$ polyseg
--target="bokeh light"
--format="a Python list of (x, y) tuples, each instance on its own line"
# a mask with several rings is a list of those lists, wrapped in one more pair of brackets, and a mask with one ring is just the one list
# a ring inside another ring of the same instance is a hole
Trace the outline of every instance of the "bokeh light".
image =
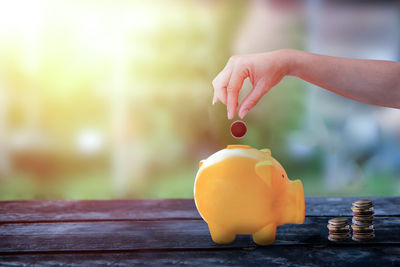
[[(397, 195), (400, 191), (400, 113), (396, 110), (370, 106), (345, 99), (309, 85), (297, 78), (286, 78), (263, 99), (246, 117), (248, 132), (242, 140), (231, 137), (225, 107), (221, 104), (212, 105), (212, 81), (232, 54), (262, 52), (282, 48), (292, 48), (340, 56), (397, 60), (400, 52), (399, 8), (396, 2), (324, 1), (190, 1), (176, 0), (156, 1), (109, 1), (17, 0), (0, 3), (0, 199), (83, 199), (193, 197), (193, 184), (199, 161), (231, 143), (247, 144), (257, 148), (271, 147), (273, 155), (286, 167), (289, 177), (303, 179), (306, 195)], [(250, 90), (250, 84), (246, 82), (241, 97)]]

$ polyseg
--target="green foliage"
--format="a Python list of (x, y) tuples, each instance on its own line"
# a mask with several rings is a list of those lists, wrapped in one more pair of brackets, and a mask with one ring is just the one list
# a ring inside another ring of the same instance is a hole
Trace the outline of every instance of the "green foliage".
[[(326, 193), (323, 181), (323, 154), (320, 150), (300, 162), (288, 153), (287, 144), (289, 135), (303, 126), (307, 101), (305, 83), (292, 77), (287, 77), (267, 94), (245, 118), (248, 128), (247, 136), (240, 140), (233, 139), (229, 132), (230, 121), (226, 119), (226, 107), (220, 103), (211, 105), (213, 91), (211, 82), (232, 55), (232, 47), (249, 3), (245, 0), (197, 1), (155, 1), (64, 1), (49, 2), (40, 35), (33, 49), (24, 41), (16, 42), (14, 35), (0, 37), (0, 50), (4, 70), (1, 74), (9, 96), (8, 109), (5, 120), (8, 136), (19, 133), (40, 135), (46, 145), (26, 147), (24, 166), (15, 165), (12, 175), (0, 179), (0, 199), (104, 199), (128, 197), (133, 198), (162, 198), (193, 197), (193, 185), (198, 161), (232, 143), (246, 144), (256, 148), (269, 148), (284, 166), (290, 177), (303, 179), (306, 195), (395, 194), (399, 187), (394, 177), (390, 173), (367, 174), (365, 180), (353, 182), (346, 190)], [(93, 155), (83, 155), (76, 143), (79, 133), (88, 128), (101, 132), (104, 139), (103, 147)], [(287, 31), (292, 48), (302, 49), (305, 45), (306, 29), (305, 21), (301, 20)], [(37, 61), (31, 71), (26, 60), (32, 55)], [(120, 182), (117, 174), (121, 165), (126, 180)], [(247, 83), (241, 97), (251, 89)], [(50, 173), (43, 176), (43, 168)]]

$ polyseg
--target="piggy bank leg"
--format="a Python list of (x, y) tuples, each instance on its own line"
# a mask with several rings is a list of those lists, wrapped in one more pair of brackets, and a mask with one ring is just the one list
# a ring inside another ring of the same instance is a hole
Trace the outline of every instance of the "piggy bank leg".
[(274, 224), (269, 224), (256, 232), (252, 235), (253, 239), (253, 240), (256, 244), (263, 245), (267, 245), (271, 244), (275, 241), (276, 229), (276, 225)]
[(214, 224), (214, 225), (209, 224), (208, 226), (209, 226), (210, 233), (213, 241), (218, 244), (227, 244), (231, 243), (235, 240), (236, 236), (236, 234), (228, 229), (225, 228), (227, 227), (222, 227)]

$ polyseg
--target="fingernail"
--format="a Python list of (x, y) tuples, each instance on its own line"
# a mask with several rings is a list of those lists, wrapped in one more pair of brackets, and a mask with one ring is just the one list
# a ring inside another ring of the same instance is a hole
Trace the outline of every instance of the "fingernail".
[(230, 121), (231, 117), (231, 113), (232, 112), (228, 111), (228, 118)]
[(249, 109), (245, 108), (247, 109), (242, 110), (240, 116), (243, 120), (243, 118), (247, 113), (248, 113)]
[(212, 104), (214, 105), (216, 102), (216, 96), (214, 94), (213, 97)]

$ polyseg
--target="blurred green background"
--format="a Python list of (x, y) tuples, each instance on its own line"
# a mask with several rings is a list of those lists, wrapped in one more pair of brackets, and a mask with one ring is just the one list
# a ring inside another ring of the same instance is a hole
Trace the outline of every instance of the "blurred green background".
[[(306, 196), (400, 195), (400, 114), (398, 110), (370, 106), (345, 99), (310, 85), (296, 78), (286, 78), (268, 94), (245, 118), (248, 128), (247, 136), (239, 141), (231, 137), (225, 107), (221, 104), (211, 105), (213, 91), (211, 82), (232, 54), (264, 52), (282, 48), (291, 48), (339, 56), (399, 60), (399, 8), (396, 2), (362, 1), (232, 1), (225, 0), (106, 1), (8, 1), (0, 3), (0, 200), (31, 199), (193, 198), (193, 184), (199, 161), (230, 144), (239, 143), (259, 148), (270, 148), (292, 179), (300, 178), (303, 182)], [(252, 88), (246, 81), (241, 98)]]

